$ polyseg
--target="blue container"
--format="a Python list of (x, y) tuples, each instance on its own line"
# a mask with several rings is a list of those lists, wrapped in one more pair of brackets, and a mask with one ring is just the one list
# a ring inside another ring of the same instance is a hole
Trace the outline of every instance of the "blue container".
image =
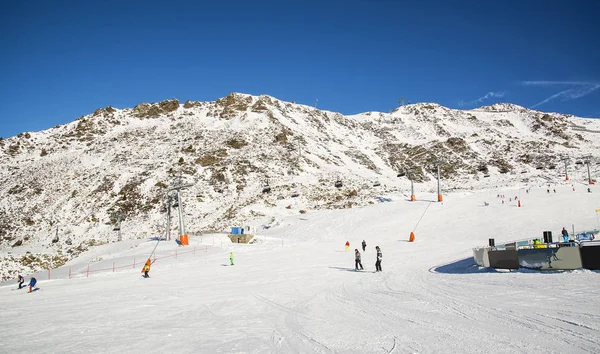
[(232, 227), (231, 230), (231, 234), (237, 235), (235, 234), (241, 234), (241, 228), (239, 227)]

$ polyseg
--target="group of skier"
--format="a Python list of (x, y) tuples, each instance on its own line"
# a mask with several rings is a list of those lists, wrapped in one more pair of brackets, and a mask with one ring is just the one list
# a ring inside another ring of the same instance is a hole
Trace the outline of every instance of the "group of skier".
[[(360, 270), (364, 270), (361, 260), (361, 254), (358, 249), (355, 249), (355, 269), (357, 272), (360, 268)], [(382, 257), (382, 253), (378, 245), (375, 248), (377, 252), (377, 258), (375, 266), (376, 266), (376, 272), (378, 272), (382, 271), (381, 264)], [(367, 245), (365, 240), (363, 240), (361, 246), (362, 244), (362, 249), (364, 253)], [(348, 248), (350, 244), (348, 240), (346, 243), (346, 247)]]
[[(33, 291), (35, 286), (37, 282), (36, 278), (32, 276), (30, 279), (30, 281), (27, 286), (29, 287), (29, 293)], [(21, 288), (27, 287), (23, 285), (25, 280), (24, 281), (23, 275), (22, 277), (19, 273), (18, 278), (18, 289), (23, 289)]]

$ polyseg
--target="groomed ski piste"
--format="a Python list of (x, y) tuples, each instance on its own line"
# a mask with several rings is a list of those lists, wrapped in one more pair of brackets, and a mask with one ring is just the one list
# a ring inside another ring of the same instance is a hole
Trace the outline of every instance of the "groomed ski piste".
[[(565, 183), (556, 187), (557, 193), (546, 194), (546, 185), (532, 187), (530, 193), (514, 188), (444, 194), (444, 203), (438, 203), (436, 194), (420, 194), (416, 202), (409, 202), (406, 195), (384, 195), (392, 201), (346, 210), (316, 211), (281, 219), (278, 226), (257, 233), (255, 244), (231, 244), (224, 234), (190, 238), (190, 247), (177, 247), (174, 242), (160, 242), (156, 251), (158, 256), (197, 247), (197, 253), (160, 259), (152, 265), (149, 280), (140, 277), (143, 260), (157, 243), (150, 240), (128, 241), (99, 247), (66, 265), (83, 271), (90, 259), (138, 258), (140, 266), (70, 279), (38, 280), (38, 292), (15, 291), (16, 281), (0, 286), (0, 353), (36, 352), (43, 353), (600, 353), (600, 272), (587, 270), (563, 271), (497, 271), (474, 266), (471, 248), (486, 245), (489, 237), (499, 242), (540, 237), (545, 229), (558, 234), (562, 227), (579, 230), (597, 228), (600, 190), (595, 186), (589, 194), (585, 185)], [(354, 252), (364, 238), (368, 248), (361, 254), (365, 271), (354, 271)], [(380, 246), (383, 254), (382, 273), (374, 273), (375, 246)], [(406, 241), (421, 217), (414, 244)], [(520, 195), (522, 207), (507, 198)], [(235, 266), (229, 266), (229, 251), (235, 254)], [(343, 251), (346, 240), (351, 243), (350, 252)], [(505, 203), (495, 196), (505, 194)]]

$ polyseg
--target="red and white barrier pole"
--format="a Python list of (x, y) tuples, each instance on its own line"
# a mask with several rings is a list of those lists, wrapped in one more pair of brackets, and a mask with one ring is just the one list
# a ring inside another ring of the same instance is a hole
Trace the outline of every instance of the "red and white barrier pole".
[(135, 258), (134, 257), (133, 268), (135, 268), (135, 264), (136, 264)]
[(50, 280), (50, 268), (48, 268), (48, 280)]
[(115, 262), (113, 262), (113, 273), (115, 270)]
[(196, 253), (196, 247), (194, 247), (194, 256)]
[(175, 254), (176, 260), (177, 258), (177, 248)]
[(86, 274), (86, 278), (89, 277), (89, 263), (88, 265)]

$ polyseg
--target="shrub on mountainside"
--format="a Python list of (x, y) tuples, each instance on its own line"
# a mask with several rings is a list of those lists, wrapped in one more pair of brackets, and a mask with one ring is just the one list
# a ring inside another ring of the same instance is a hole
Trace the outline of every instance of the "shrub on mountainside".
[(248, 145), (248, 144), (245, 140), (241, 139), (231, 138), (232, 139), (228, 139), (225, 143), (225, 145), (231, 148), (238, 149), (240, 149)]
[(286, 144), (288, 141), (287, 135), (285, 132), (281, 132), (275, 136), (275, 143)]
[(109, 176), (104, 176), (102, 181), (100, 185), (91, 193), (94, 194), (106, 194), (112, 190), (114, 186), (115, 180), (116, 182), (117, 177), (112, 175), (107, 175)]
[(446, 140), (446, 145), (453, 151), (457, 153), (462, 153), (468, 150), (468, 145), (464, 139), (456, 137), (451, 137)]
[(216, 156), (212, 154), (208, 154), (203, 156), (199, 157), (195, 160), (195, 163), (200, 165), (204, 167), (213, 165), (219, 162), (221, 159)]
[(8, 151), (7, 151), (9, 155), (14, 156), (20, 152), (20, 144), (18, 141), (16, 144), (10, 145), (9, 144)]
[(182, 149), (182, 152), (187, 153), (195, 153), (196, 151), (192, 145), (189, 145), (189, 146)]

